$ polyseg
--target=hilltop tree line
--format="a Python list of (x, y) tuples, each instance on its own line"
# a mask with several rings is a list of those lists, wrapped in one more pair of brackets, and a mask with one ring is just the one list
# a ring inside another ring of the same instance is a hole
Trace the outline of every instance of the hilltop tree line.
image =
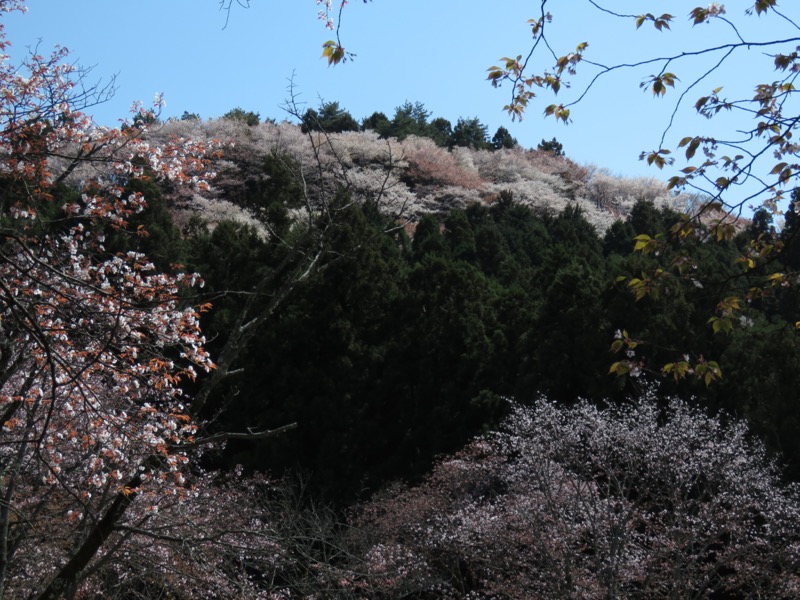
[[(405, 102), (396, 108), (391, 120), (384, 112), (376, 111), (359, 122), (336, 101), (322, 101), (317, 109), (309, 108), (299, 116), (303, 130), (330, 133), (354, 132), (372, 130), (384, 138), (390, 137), (402, 140), (411, 135), (432, 139), (438, 146), (447, 148), (464, 147), (482, 150), (494, 150), (504, 148), (512, 148), (519, 143), (504, 126), (500, 126), (490, 138), (488, 128), (478, 117), (466, 118), (459, 117), (455, 125), (443, 117), (431, 118), (432, 114), (419, 102)], [(259, 113), (237, 107), (225, 113), (221, 118), (241, 121), (253, 127), (262, 121)], [(561, 155), (564, 151), (556, 139), (542, 141), (538, 148)], [(200, 120), (200, 115), (185, 110), (180, 120)]]

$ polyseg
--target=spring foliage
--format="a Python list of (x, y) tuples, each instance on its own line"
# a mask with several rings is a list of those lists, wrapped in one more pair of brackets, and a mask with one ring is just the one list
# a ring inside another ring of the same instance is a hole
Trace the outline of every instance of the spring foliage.
[(707, 417), (675, 398), (661, 404), (647, 392), (642, 397), (614, 408), (599, 408), (583, 401), (571, 408), (560, 407), (542, 398), (530, 407), (515, 406), (498, 432), (479, 437), (456, 455), (442, 460), (422, 486), (392, 490), (362, 507), (358, 521), (375, 540), (365, 553), (372, 584), (385, 595), (434, 594), (438, 597), (568, 598), (663, 597), (793, 597), (799, 593), (800, 540), (795, 529), (799, 509), (797, 489), (783, 487), (759, 446), (750, 443), (744, 427)]
[[(180, 295), (200, 282), (199, 277), (176, 268), (162, 273), (139, 251), (109, 249), (127, 238), (130, 247), (148, 232), (133, 224), (147, 204), (142, 192), (135, 190), (137, 181), (170, 181), (172, 185), (203, 189), (210, 146), (180, 138), (154, 146), (144, 141), (147, 124), (153, 123), (160, 97), (151, 111), (135, 105), (133, 121), (116, 130), (98, 127), (81, 111), (102, 97), (102, 91), (85, 86), (82, 72), (67, 62), (65, 50), (46, 56), (32, 54), (22, 66), (12, 65), (7, 56), (0, 58), (0, 171), (2, 214), (0, 218), (0, 528), (0, 596), (51, 598), (91, 592), (104, 565), (121, 555), (134, 562), (147, 535), (164, 540), (182, 539), (178, 531), (208, 507), (195, 484), (204, 476), (188, 468), (198, 429), (182, 384), (213, 368), (198, 322), (205, 306), (186, 306)], [(19, 2), (1, 1), (0, 12), (24, 9)]]

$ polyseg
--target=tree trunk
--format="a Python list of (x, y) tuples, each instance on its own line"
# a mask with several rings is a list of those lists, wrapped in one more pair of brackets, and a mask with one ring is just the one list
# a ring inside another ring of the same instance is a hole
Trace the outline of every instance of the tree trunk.
[[(61, 597), (78, 582), (81, 574), (114, 530), (118, 522), (138, 494), (135, 492), (119, 492), (103, 518), (93, 527), (86, 539), (72, 557), (53, 579), (45, 590), (38, 596), (36, 600), (55, 600)], [(142, 482), (141, 477), (137, 475), (128, 484), (127, 488), (136, 489)]]

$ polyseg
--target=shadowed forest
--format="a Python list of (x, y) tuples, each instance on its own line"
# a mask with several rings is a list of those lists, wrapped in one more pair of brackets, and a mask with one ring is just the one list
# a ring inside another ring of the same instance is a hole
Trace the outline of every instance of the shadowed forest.
[[(246, 349), (242, 373), (217, 393), (207, 409), (221, 411), (228, 430), (302, 422), (300, 429), (259, 446), (232, 443), (222, 454), (232, 464), (311, 470), (310, 484), (330, 499), (352, 499), (395, 478), (417, 477), (428, 470), (433, 456), (452, 451), (505, 416), (509, 398), (528, 405), (542, 395), (569, 406), (580, 398), (618, 401), (654, 388), (662, 396), (681, 395), (698, 407), (744, 419), (792, 473), (800, 473), (795, 386), (799, 340), (790, 325), (800, 319), (795, 291), (781, 288), (749, 306), (739, 328), (717, 333), (708, 322), (721, 298), (752, 285), (736, 260), (753, 239), (767, 237), (783, 243), (783, 251), (769, 267), (777, 272), (798, 266), (797, 218), (791, 209), (779, 231), (764, 211), (736, 224), (736, 235), (728, 243), (705, 243), (700, 235), (689, 251), (696, 262), (692, 284), (665, 290), (659, 297), (639, 299), (618, 281), (658, 268), (660, 258), (633, 251), (636, 235), (664, 236), (699, 199), (668, 193), (657, 181), (616, 178), (596, 168), (574, 164), (558, 150), (509, 148), (477, 149), (468, 143), (448, 149), (419, 137), (381, 138), (374, 132), (308, 135), (307, 155), (284, 152), (282, 145), (301, 144), (299, 128), (288, 124), (243, 125), (228, 118), (194, 125), (217, 137), (221, 127), (237, 126), (239, 159), (219, 161), (217, 196), (230, 204), (219, 222), (210, 222), (202, 209), (178, 212), (183, 231), (139, 241), (148, 256), (178, 257), (206, 280), (203, 296), (215, 305), (203, 322), (211, 350), (223, 346), (233, 318), (250, 299), (242, 296), (287, 258), (286, 238), (305, 204), (294, 178), (317, 159), (328, 169), (316, 184), (330, 186), (330, 209), (338, 215), (326, 253), (313, 274), (299, 282), (282, 309)], [(679, 381), (662, 375), (659, 366), (688, 351), (714, 359), (724, 368), (724, 377), (712, 386), (692, 378)], [(623, 329), (646, 341), (636, 351), (639, 370), (618, 378), (608, 371), (617, 358), (610, 348)], [(164, 230), (179, 227), (168, 211), (158, 211)], [(409, 104), (398, 107), (394, 122), (404, 118)], [(356, 122), (334, 104), (344, 122)], [(163, 129), (186, 127), (186, 123), (167, 123)], [(161, 202), (180, 208), (166, 193)], [(319, 142), (318, 157), (308, 150)], [(489, 145), (484, 129), (478, 139)]]

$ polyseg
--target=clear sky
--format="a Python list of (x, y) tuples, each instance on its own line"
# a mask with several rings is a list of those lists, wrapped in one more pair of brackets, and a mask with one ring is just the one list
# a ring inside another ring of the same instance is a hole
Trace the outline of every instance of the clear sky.
[[(553, 101), (548, 95), (518, 124), (501, 111), (510, 94), (507, 88), (493, 89), (485, 79), (486, 69), (503, 56), (527, 52), (530, 42), (529, 18), (535, 17), (539, 3), (526, 0), (376, 0), (367, 4), (352, 0), (345, 10), (341, 36), (346, 49), (358, 54), (354, 61), (330, 69), (320, 57), (322, 43), (333, 36), (316, 17), (318, 8), (314, 0), (252, 0), (250, 9), (234, 8), (227, 28), (217, 0), (30, 0), (28, 14), (6, 17), (7, 33), (17, 55), (38, 42), (41, 52), (57, 44), (68, 47), (76, 63), (94, 67), (92, 77), (106, 80), (116, 74), (116, 97), (93, 111), (97, 122), (111, 125), (124, 116), (133, 100), (149, 101), (156, 92), (164, 92), (167, 102), (164, 116), (179, 116), (186, 110), (206, 118), (219, 116), (236, 106), (282, 120), (288, 83), (292, 76), (300, 100), (315, 108), (321, 99), (338, 102), (360, 120), (378, 109), (391, 117), (395, 107), (407, 100), (422, 102), (433, 114), (455, 121), (459, 117), (478, 117), (489, 127), (490, 135), (501, 125), (506, 126), (524, 147), (534, 147), (544, 138), (558, 137), (570, 157), (582, 163), (592, 163), (623, 175), (666, 175), (638, 161), (639, 152), (657, 147), (677, 97), (691, 80), (691, 72), (677, 63), (669, 68), (680, 76), (679, 91), (659, 100), (639, 90), (638, 83), (659, 67), (622, 71), (601, 81), (573, 111), (573, 123), (567, 127), (542, 117), (542, 108)], [(666, 8), (678, 18), (671, 32), (659, 33), (647, 25), (637, 32), (632, 23), (605, 15), (585, 0), (562, 0), (552, 3), (554, 20), (550, 29), (555, 52), (565, 53), (584, 40), (591, 44), (586, 56), (599, 62), (634, 61), (663, 52), (691, 50), (729, 38), (721, 24), (691, 27), (686, 17), (698, 1), (636, 2), (608, 0), (602, 4), (619, 11), (648, 10), (659, 14)], [(747, 93), (755, 82), (770, 77), (771, 61), (758, 52), (738, 55), (728, 70), (703, 82), (687, 96), (687, 105), (666, 143), (673, 146), (699, 122), (690, 116), (695, 98), (722, 84), (733, 93), (739, 84)], [(748, 24), (741, 32), (748, 39), (771, 39), (777, 26), (775, 17), (741, 19), (746, 2), (729, 2), (729, 17)], [(799, 0), (783, 0), (782, 11), (798, 20), (800, 12)]]

